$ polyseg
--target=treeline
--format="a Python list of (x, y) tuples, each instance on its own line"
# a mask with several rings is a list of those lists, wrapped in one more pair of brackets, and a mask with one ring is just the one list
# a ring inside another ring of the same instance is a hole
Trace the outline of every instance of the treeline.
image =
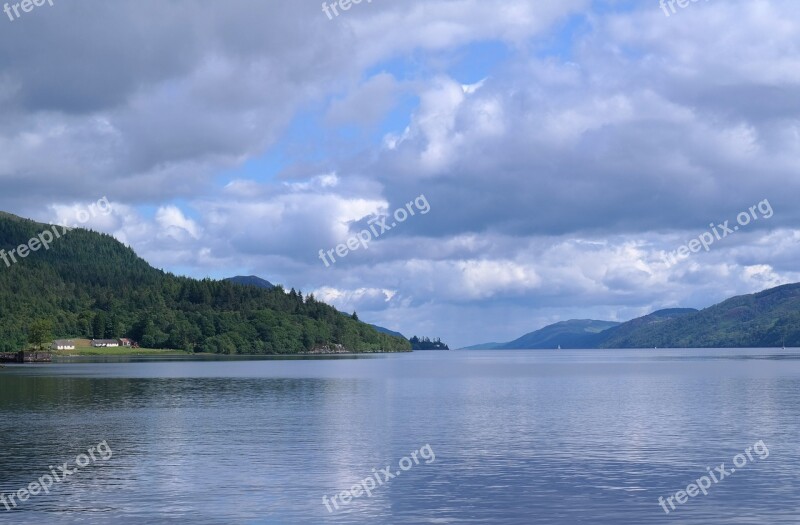
[[(104, 338), (127, 337), (148, 348), (173, 348), (195, 352), (265, 354), (289, 354), (311, 350), (318, 346), (340, 344), (351, 351), (409, 351), (411, 345), (403, 339), (383, 334), (294, 289), (287, 292), (281, 287), (268, 290), (221, 281), (192, 279), (176, 276), (153, 268), (133, 252), (110, 236), (84, 230), (71, 230), (48, 249), (32, 253), (9, 267), (0, 260), (0, 351), (12, 351), (25, 347), (31, 326), (38, 320), (49, 320), (56, 336), (71, 338)], [(43, 231), (47, 226), (0, 213), (0, 249), (11, 250)]]
[(449, 346), (445, 344), (438, 338), (432, 340), (427, 337), (420, 338), (415, 335), (409, 340), (411, 344), (413, 350), (449, 350)]

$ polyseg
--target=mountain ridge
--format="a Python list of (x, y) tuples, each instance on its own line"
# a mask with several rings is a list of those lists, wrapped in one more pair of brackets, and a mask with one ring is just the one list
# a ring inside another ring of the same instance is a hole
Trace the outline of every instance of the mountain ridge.
[[(577, 348), (574, 343), (581, 342), (584, 349), (668, 348), (746, 348), (792, 346), (800, 348), (800, 283), (792, 283), (749, 294), (735, 296), (701, 310), (690, 308), (671, 308), (659, 310), (623, 323), (591, 320), (570, 320), (548, 325), (508, 343), (487, 343), (466, 347), (462, 349), (516, 349)], [(593, 333), (586, 333), (585, 326), (602, 327), (603, 322), (612, 325)]]
[(275, 285), (269, 281), (254, 275), (248, 276), (237, 276), (224, 279), (222, 280), (229, 282), (245, 286), (252, 286), (264, 289), (271, 289), (275, 288)]

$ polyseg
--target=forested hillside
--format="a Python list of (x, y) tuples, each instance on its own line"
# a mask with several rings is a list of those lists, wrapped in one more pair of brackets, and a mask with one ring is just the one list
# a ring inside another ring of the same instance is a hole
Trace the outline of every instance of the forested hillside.
[(621, 325), (616, 334), (613, 329), (601, 335), (608, 336), (599, 345), (606, 348), (629, 347), (650, 348), (654, 347), (693, 348), (779, 347), (784, 345), (792, 347), (800, 347), (800, 284), (791, 284), (769, 289), (758, 293), (735, 297), (700, 311), (668, 310), (679, 314), (670, 316), (664, 322), (652, 323), (641, 323), (632, 330), (625, 330), (626, 326), (637, 320)]
[[(222, 281), (198, 280), (176, 276), (153, 268), (129, 249), (108, 235), (75, 229), (54, 240), (49, 250), (41, 249), (7, 264), (0, 260), (0, 352), (24, 348), (30, 326), (37, 320), (50, 320), (54, 336), (101, 338), (129, 337), (149, 348), (174, 348), (198, 352), (264, 354), (268, 353), (291, 354), (338, 343), (351, 351), (409, 351), (409, 341), (382, 333), (339, 312), (333, 308), (293, 290), (287, 293), (280, 287), (269, 290)], [(9, 252), (51, 227), (0, 212), (0, 249)]]
[[(651, 341), (652, 335), (661, 325), (679, 317), (696, 314), (699, 310), (688, 308), (674, 308), (672, 309), (663, 309), (612, 327), (595, 336), (593, 343), (594, 347), (615, 348), (652, 348), (660, 344)], [(659, 346), (667, 346), (663, 342)]]

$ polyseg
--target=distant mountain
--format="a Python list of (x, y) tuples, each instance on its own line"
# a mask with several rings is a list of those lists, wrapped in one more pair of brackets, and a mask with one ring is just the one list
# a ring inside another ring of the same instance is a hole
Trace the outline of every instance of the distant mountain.
[(759, 293), (735, 297), (700, 311), (672, 317), (662, 322), (650, 322), (620, 334), (608, 333), (600, 346), (606, 348), (618, 347), (661, 348), (708, 348), (779, 347), (785, 345), (791, 347), (800, 347), (800, 284), (790, 284), (766, 290)]
[(268, 281), (256, 276), (237, 276), (231, 278), (223, 279), (226, 281), (241, 285), (249, 286), (253, 286), (264, 289), (272, 289), (276, 286)]
[(470, 346), (465, 349), (541, 349), (564, 348), (739, 348), (800, 347), (800, 283), (776, 287), (754, 294), (738, 296), (700, 311), (688, 308), (676, 308), (657, 311), (621, 324), (607, 321), (571, 320), (548, 326), (508, 343), (488, 343)]
[[(430, 340), (428, 337), (419, 338), (416, 336), (411, 337), (413, 338), (407, 339), (412, 344), (412, 350), (449, 350), (449, 347), (439, 339)], [(379, 332), (389, 335), (406, 339), (404, 335), (398, 332), (382, 327), (375, 325), (369, 325)]]
[(554, 349), (560, 346), (564, 349), (572, 349), (593, 348), (596, 344), (598, 334), (620, 324), (616, 322), (591, 320), (570, 320), (553, 324), (525, 335), (513, 341), (500, 345), (498, 349)]
[(406, 337), (402, 334), (398, 332), (379, 326), (371, 324), (370, 324), (374, 329), (381, 333), (397, 337), (402, 337), (400, 338), (406, 339)]
[(462, 348), (460, 350), (484, 350), (497, 349), (503, 346), (506, 343), (489, 342), (491, 343), (486, 343), (478, 344)]

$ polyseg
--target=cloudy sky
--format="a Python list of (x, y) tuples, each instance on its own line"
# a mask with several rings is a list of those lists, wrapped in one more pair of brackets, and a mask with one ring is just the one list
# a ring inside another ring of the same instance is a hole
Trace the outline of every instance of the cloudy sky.
[[(714, 0), (661, 9), (657, 0), (373, 0), (330, 17), (313, 1), (54, 0), (30, 11), (0, 16), (0, 209), (44, 221), (65, 220), (105, 195), (113, 204), (113, 214), (90, 220), (93, 229), (111, 233), (155, 266), (183, 275), (218, 278), (249, 273), (311, 293), (365, 320), (410, 334), (439, 336), (453, 346), (508, 340), (552, 322), (573, 318), (623, 320), (668, 306), (704, 307), (730, 296), (800, 280), (800, 205), (800, 4), (795, 0)], [(328, 267), (318, 257), (366, 227), (370, 218), (394, 212), (422, 194), (431, 206)], [(747, 226), (672, 264), (662, 257), (721, 224), (737, 225), (737, 215), (766, 200)]]

